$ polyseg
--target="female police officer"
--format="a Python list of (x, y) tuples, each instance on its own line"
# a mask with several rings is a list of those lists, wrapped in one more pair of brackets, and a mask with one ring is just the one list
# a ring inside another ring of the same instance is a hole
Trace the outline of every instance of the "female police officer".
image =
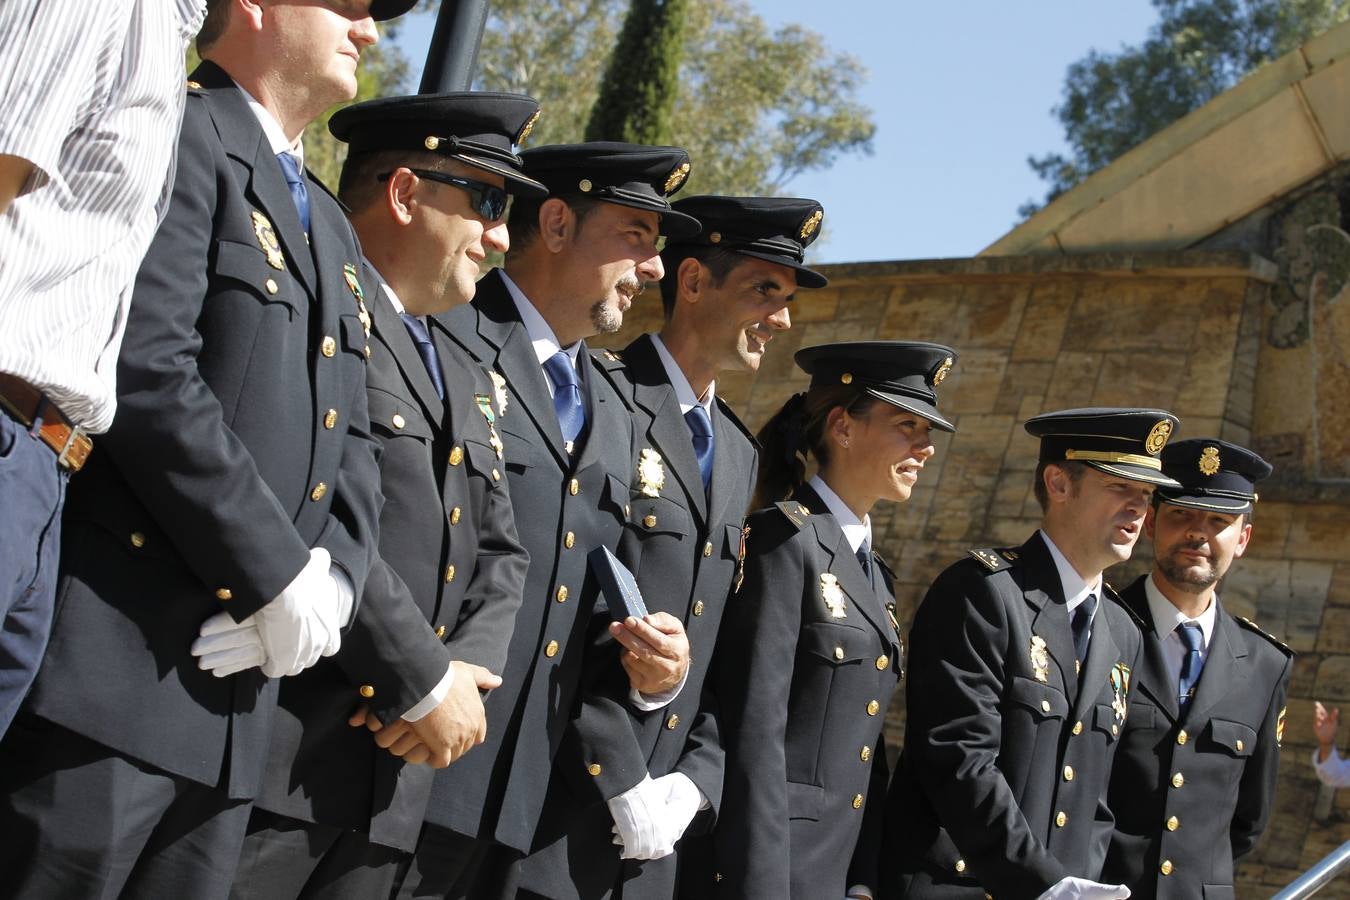
[[(894, 614), (891, 572), (871, 548), (870, 510), (878, 501), (905, 502), (934, 450), (931, 430), (955, 430), (937, 410), (935, 388), (949, 371), (957, 354), (943, 345), (912, 342), (855, 342), (815, 346), (798, 351), (795, 362), (812, 376), (809, 390), (790, 399), (764, 427), (759, 499), (769, 505), (748, 517), (742, 575), (721, 630), (716, 688), (727, 758), (725, 786), (713, 846), (714, 882), (721, 896), (778, 898), (869, 897), (875, 885), (881, 806), (888, 774), (881, 734), (885, 709), (902, 671), (900, 630)], [(820, 473), (804, 481), (806, 457), (817, 461)]]

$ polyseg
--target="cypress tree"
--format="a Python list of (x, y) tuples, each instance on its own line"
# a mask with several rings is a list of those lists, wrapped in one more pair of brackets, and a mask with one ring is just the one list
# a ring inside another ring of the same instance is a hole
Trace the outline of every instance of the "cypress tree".
[(592, 108), (585, 135), (587, 141), (604, 140), (663, 145), (672, 143), (672, 115), (679, 87), (679, 66), (683, 48), (687, 0), (633, 0), (606, 70), (596, 103)]

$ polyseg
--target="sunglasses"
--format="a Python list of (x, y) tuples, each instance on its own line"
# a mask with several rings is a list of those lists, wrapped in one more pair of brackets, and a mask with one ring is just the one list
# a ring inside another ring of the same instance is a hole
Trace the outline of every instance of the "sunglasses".
[[(466, 192), (469, 196), (476, 212), (487, 221), (498, 221), (504, 216), (508, 201), (508, 193), (504, 188), (431, 170), (416, 168), (408, 169), (419, 177), (456, 187)], [(377, 179), (382, 182), (387, 180), (393, 175), (392, 171), (378, 174)]]

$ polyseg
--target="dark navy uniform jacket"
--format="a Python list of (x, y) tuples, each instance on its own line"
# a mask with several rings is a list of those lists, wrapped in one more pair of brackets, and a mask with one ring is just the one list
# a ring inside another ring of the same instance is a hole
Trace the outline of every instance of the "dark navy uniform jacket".
[(1077, 677), (1069, 616), (1058, 571), (1048, 547), (1038, 532), (1020, 548), (997, 552), (982, 550), (948, 568), (935, 581), (918, 610), (911, 630), (906, 732), (902, 762), (887, 798), (883, 897), (1034, 898), (1065, 876), (1100, 877), (1113, 822), (1106, 804), (1107, 787), (1141, 651), (1140, 625), (1105, 584), (1093, 618), (1089, 650)]
[(505, 445), (505, 466), (519, 538), (531, 560), (502, 675), (504, 684), (486, 697), (488, 735), (486, 742), (437, 775), (425, 820), (467, 836), (489, 839), (523, 851), (528, 849), (543, 806), (553, 760), (571, 717), (599, 586), (587, 566), (587, 552), (598, 546), (616, 547), (625, 524), (630, 460), (634, 452), (632, 421), (617, 393), (583, 347), (579, 361), (588, 410), (587, 427), (571, 457), (566, 451), (543, 370), (500, 273), (495, 270), (480, 280), (474, 302), (442, 316), (450, 337), (482, 364), (505, 378), (509, 397), (497, 430)]
[(1220, 603), (1200, 680), (1184, 716), (1179, 714), (1176, 683), (1169, 674), (1145, 591), (1143, 575), (1122, 593), (1123, 601), (1146, 623), (1143, 659), (1132, 690), (1128, 717), (1112, 775), (1109, 799), (1116, 821), (1103, 879), (1128, 885), (1134, 898), (1233, 898), (1234, 862), (1253, 847), (1270, 818), (1279, 758), (1279, 736), (1292, 663), (1292, 652), (1249, 623), (1228, 613)]
[[(665, 611), (683, 622), (691, 647), (690, 671), (678, 697), (665, 708), (639, 713), (628, 703), (629, 680), (619, 661), (620, 646), (602, 632), (588, 651), (579, 708), (558, 758), (534, 852), (522, 865), (521, 884), (533, 892), (559, 899), (608, 897), (618, 881), (624, 898), (671, 898), (675, 892), (676, 855), (648, 861), (621, 860), (612, 833), (613, 820), (606, 801), (649, 775), (654, 779), (678, 770), (690, 778), (716, 810), (721, 800), (724, 759), (714, 706), (704, 687), (724, 609), (739, 565), (743, 521), (758, 467), (755, 441), (720, 398), (713, 403), (714, 467), (709, 490), (705, 493), (689, 430), (652, 338), (643, 335), (618, 354), (606, 352), (597, 356), (637, 423), (638, 453), (628, 462), (631, 481), (625, 529), (616, 553), (635, 575), (649, 612)], [(660, 463), (648, 463), (650, 489), (645, 492), (638, 469), (644, 454)], [(710, 814), (698, 817), (690, 828), (706, 827)], [(586, 774), (591, 764), (602, 767), (598, 777)], [(658, 488), (650, 478), (653, 465), (662, 482)]]
[[(892, 575), (873, 554), (874, 579), (870, 583), (840, 526), (818, 494), (808, 485), (798, 488), (793, 499), (750, 515), (743, 584), (729, 602), (719, 640), (715, 688), (727, 759), (722, 801), (712, 842), (711, 866), (695, 865), (681, 891), (731, 898), (840, 898), (852, 883), (877, 887), (877, 855), (887, 771), (882, 735), (885, 712), (902, 670), (901, 645), (893, 617)], [(831, 611), (841, 601), (843, 617)]]
[(278, 685), (254, 669), (221, 679), (199, 669), (189, 650), (204, 620), (223, 609), (241, 621), (279, 594), (308, 561), (310, 547), (323, 546), (351, 580), (359, 600), (375, 550), (380, 493), (375, 441), (370, 434), (365, 391), (366, 339), (346, 267), (359, 272), (361, 252), (341, 208), (316, 180), (307, 178), (312, 220), (308, 243), (279, 165), (244, 95), (218, 66), (203, 62), (188, 95), (171, 204), (137, 277), (118, 373), (119, 409), (114, 425), (69, 493), (56, 626), (30, 705), (39, 715), (159, 769), (226, 790), (235, 799), (255, 796), (262, 780)]
[(452, 658), (501, 672), (529, 561), (516, 536), (491, 380), (433, 317), (426, 322), (436, 348), (447, 398), (441, 401), (408, 330), (382, 288), (382, 278), (366, 264), (374, 289), (365, 299), (374, 321), (367, 387), (372, 430), (382, 445), (380, 468), (384, 503), (380, 520), (380, 556), (368, 580), (358, 619), (337, 656), (281, 683), (281, 709), (259, 806), (275, 813), (367, 833), (374, 842), (411, 852), (416, 844), (434, 771), (427, 766), (410, 766), (376, 746), (369, 731), (346, 724), (354, 706), (368, 703), (386, 722), (392, 721), (426, 696), (444, 676)]

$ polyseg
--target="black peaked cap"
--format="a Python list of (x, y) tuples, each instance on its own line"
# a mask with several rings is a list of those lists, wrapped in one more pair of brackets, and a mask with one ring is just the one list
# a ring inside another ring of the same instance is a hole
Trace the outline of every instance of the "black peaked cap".
[(805, 250), (819, 235), (824, 214), (822, 206), (814, 200), (782, 197), (748, 197), (700, 195), (681, 199), (672, 204), (672, 209), (698, 219), (703, 229), (696, 235), (668, 242), (666, 256), (674, 261), (680, 259), (679, 250), (686, 247), (711, 246), (786, 266), (796, 271), (798, 286), (820, 289), (829, 283), (821, 274), (803, 265)]
[(1242, 446), (1213, 438), (1192, 438), (1169, 444), (1161, 454), (1163, 472), (1180, 484), (1179, 488), (1159, 488), (1159, 496), (1165, 501), (1175, 505), (1234, 514), (1249, 513), (1257, 500), (1256, 483), (1270, 476), (1274, 468), (1256, 453)]
[(939, 430), (954, 432), (956, 427), (938, 411), (936, 387), (946, 378), (957, 358), (957, 353), (952, 348), (935, 343), (900, 341), (861, 341), (824, 344), (801, 349), (793, 356), (797, 365), (812, 376), (810, 384), (812, 388), (842, 384), (858, 386), (874, 397), (928, 419)]
[(1025, 423), (1026, 432), (1041, 439), (1039, 461), (1044, 462), (1080, 461), (1102, 472), (1131, 480), (1175, 488), (1178, 484), (1163, 472), (1159, 455), (1179, 425), (1177, 417), (1164, 410), (1141, 408), (1082, 408), (1050, 412), (1032, 418)]

